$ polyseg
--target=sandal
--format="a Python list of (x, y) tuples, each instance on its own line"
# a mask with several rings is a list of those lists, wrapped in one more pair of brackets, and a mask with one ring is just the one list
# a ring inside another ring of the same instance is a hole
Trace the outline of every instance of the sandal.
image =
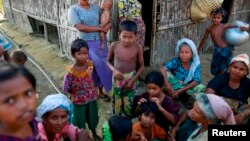
[(111, 97), (107, 95), (104, 95), (104, 99), (103, 97), (104, 101), (109, 102), (111, 101)]

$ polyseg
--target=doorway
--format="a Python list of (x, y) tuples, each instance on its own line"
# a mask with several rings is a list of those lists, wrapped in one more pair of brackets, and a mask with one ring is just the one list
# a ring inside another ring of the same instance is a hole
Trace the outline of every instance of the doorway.
[(149, 66), (150, 64), (150, 52), (152, 48), (152, 26), (153, 28), (152, 24), (153, 20), (152, 21), (153, 12), (152, 14), (153, 6), (154, 2), (153, 1), (155, 0), (137, 0), (141, 3), (142, 7), (142, 17), (144, 21), (146, 28), (145, 42), (144, 51), (144, 60), (145, 66)]
[(223, 18), (221, 22), (222, 23), (227, 23), (229, 19), (230, 14), (232, 6), (233, 6), (233, 0), (224, 0), (221, 7), (225, 10), (225, 13)]

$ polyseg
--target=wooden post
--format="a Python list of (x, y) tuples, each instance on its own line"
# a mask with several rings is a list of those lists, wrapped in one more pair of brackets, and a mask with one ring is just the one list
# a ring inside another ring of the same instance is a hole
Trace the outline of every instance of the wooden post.
[(44, 36), (47, 41), (49, 41), (48, 36), (48, 30), (46, 22), (43, 22), (44, 30)]

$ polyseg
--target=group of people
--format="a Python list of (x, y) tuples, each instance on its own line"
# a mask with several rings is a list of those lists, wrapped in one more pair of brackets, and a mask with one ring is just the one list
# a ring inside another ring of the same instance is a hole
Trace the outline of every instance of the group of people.
[[(247, 76), (249, 72), (249, 59), (247, 54), (241, 54), (232, 58), (233, 47), (225, 42), (222, 35), (225, 30), (235, 26), (220, 23), (223, 17), (223, 8), (216, 9), (211, 13), (212, 25), (208, 27), (198, 49), (192, 40), (185, 38), (178, 40), (175, 50), (177, 56), (167, 62), (165, 66), (156, 71), (149, 72), (144, 81), (146, 85), (146, 92), (138, 95), (137, 90), (138, 79), (144, 69), (143, 50), (145, 31), (145, 26), (141, 16), (141, 5), (138, 0), (118, 0), (120, 22), (119, 29), (119, 41), (115, 41), (108, 48), (106, 34), (112, 25), (109, 14), (112, 0), (104, 0), (101, 7), (86, 0), (79, 0), (79, 3), (70, 7), (68, 13), (69, 20), (79, 33), (79, 37), (71, 43), (70, 48), (74, 63), (66, 68), (66, 72), (63, 83), (62, 93), (56, 94), (49, 94), (37, 108), (36, 103), (36, 81), (33, 75), (22, 65), (20, 59), (9, 59), (5, 49), (5, 42), (1, 46), (3, 51), (0, 50), (6, 61), (12, 60), (13, 63), (5, 63), (0, 66), (0, 140), (27, 140), (58, 141), (62, 139), (76, 141), (100, 140), (102, 138), (95, 132), (99, 121), (97, 98), (101, 97), (108, 101), (112, 100), (113, 116), (103, 123), (103, 141), (148, 141), (155, 140), (186, 141), (207, 140), (208, 133), (207, 129), (210, 124), (247, 124), (250, 113), (250, 107), (246, 101), (250, 96), (249, 88), (250, 80)], [(206, 86), (201, 84), (201, 67), (199, 55), (209, 33), (215, 44), (211, 68), (211, 73), (216, 76)], [(131, 119), (138, 117), (138, 122), (132, 123)], [(13, 52), (11, 56), (23, 56)], [(86, 130), (86, 122), (92, 135)], [(249, 30), (245, 26), (240, 30)], [(112, 92), (111, 99), (107, 93)]]

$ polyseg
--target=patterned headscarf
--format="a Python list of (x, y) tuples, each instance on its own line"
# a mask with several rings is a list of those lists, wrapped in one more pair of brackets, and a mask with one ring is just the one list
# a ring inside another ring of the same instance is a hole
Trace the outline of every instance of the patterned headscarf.
[(226, 125), (232, 125), (236, 124), (233, 112), (230, 106), (220, 97), (214, 94), (199, 94), (197, 98), (198, 103), (200, 108), (204, 114), (206, 118), (211, 119), (217, 123), (221, 122)]
[(68, 99), (66, 95), (60, 93), (58, 94), (53, 94), (46, 96), (42, 103), (38, 106), (37, 111), (37, 120), (42, 121), (42, 119), (43, 115), (47, 113), (48, 112), (52, 111), (59, 107), (60, 108), (61, 108), (68, 111), (68, 116), (70, 119), (71, 115), (71, 109), (70, 107), (71, 103), (69, 99)]
[(175, 49), (176, 54), (179, 56), (179, 54), (180, 48), (183, 43), (185, 43), (191, 48), (193, 56), (192, 57), (193, 61), (190, 67), (189, 73), (188, 74), (184, 81), (184, 84), (186, 84), (191, 81), (194, 75), (196, 69), (200, 64), (200, 60), (199, 56), (197, 52), (196, 46), (193, 41), (187, 38), (183, 38), (179, 40), (178, 39), (177, 45)]

